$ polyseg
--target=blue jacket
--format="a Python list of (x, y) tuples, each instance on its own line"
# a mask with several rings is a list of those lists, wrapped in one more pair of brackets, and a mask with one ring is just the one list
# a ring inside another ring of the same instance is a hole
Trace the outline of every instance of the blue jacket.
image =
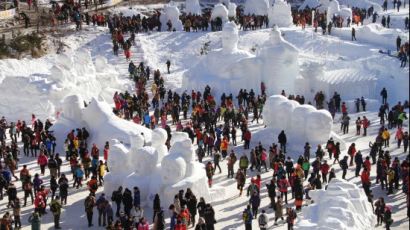
[(80, 178), (84, 176), (84, 173), (82, 169), (81, 168), (77, 168), (75, 172), (77, 178)]
[(148, 115), (150, 114), (146, 114), (145, 116), (144, 114), (144, 124), (150, 124), (151, 120), (150, 116)]

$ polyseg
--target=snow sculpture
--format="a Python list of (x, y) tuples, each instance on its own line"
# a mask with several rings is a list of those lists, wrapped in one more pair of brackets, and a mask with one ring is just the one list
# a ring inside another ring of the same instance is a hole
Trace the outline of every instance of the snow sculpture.
[(244, 14), (246, 15), (250, 14), (250, 15), (254, 14), (255, 15), (267, 15), (268, 13), (269, 5), (269, 1), (267, 0), (246, 0), (244, 8)]
[(99, 146), (103, 146), (106, 140), (116, 139), (118, 140), (126, 145), (130, 146), (131, 142), (130, 137), (134, 137), (143, 133), (144, 135), (145, 142), (149, 142), (151, 139), (151, 130), (127, 120), (122, 119), (116, 116), (112, 113), (112, 109), (107, 103), (97, 100), (93, 98), (90, 104), (84, 110), (82, 116), (83, 120), (87, 123), (89, 130), (93, 135), (91, 140)]
[(164, 184), (163, 193), (161, 197), (167, 203), (171, 203), (175, 194), (177, 194), (179, 190), (183, 190), (189, 187), (198, 197), (203, 197), (206, 199), (211, 199), (210, 190), (207, 183), (207, 179), (203, 164), (194, 161), (194, 150), (190, 139), (186, 139), (186, 140), (179, 142), (172, 146), (167, 156), (163, 158), (161, 165), (160, 173)]
[(261, 67), (261, 77), (260, 81), (263, 81), (267, 87), (268, 93), (273, 94), (277, 94), (285, 89), (289, 92), (294, 92), (295, 81), (299, 73), (298, 55), (299, 56), (297, 48), (288, 42), (284, 40), (279, 29), (274, 27), (267, 42), (259, 52), (258, 59), (263, 63)]
[(275, 25), (279, 27), (289, 27), (293, 25), (293, 20), (291, 10), (291, 5), (286, 2), (283, 0), (276, 0), (273, 6), (269, 10), (268, 14), (269, 22), (269, 27), (273, 27)]
[[(114, 115), (111, 107), (105, 101), (101, 101), (93, 98), (86, 108), (84, 108), (82, 97), (77, 95), (73, 95), (65, 98), (62, 106), (63, 110), (60, 118), (51, 128), (55, 133), (62, 136), (57, 138), (57, 146), (62, 149), (58, 151), (62, 151), (64, 141), (68, 132), (75, 128), (79, 128), (86, 127), (90, 134), (90, 142), (94, 143), (98, 146), (104, 146), (105, 142), (114, 139), (116, 139), (127, 146), (134, 146), (141, 147), (145, 144), (150, 143), (152, 138), (152, 131), (142, 126), (120, 118)], [(141, 133), (145, 134), (142, 137)]]
[(177, 31), (181, 31), (183, 30), (183, 26), (181, 20), (179, 19), (180, 13), (180, 12), (177, 6), (172, 2), (165, 6), (164, 7), (163, 11), (160, 17), (161, 26), (162, 26), (161, 30), (167, 30), (167, 25), (166, 25), (169, 19), (171, 21), (173, 29), (174, 29)]
[(212, 84), (214, 92), (229, 92), (233, 74), (232, 71), (239, 68), (245, 68), (240, 66), (240, 60), (252, 57), (253, 55), (237, 48), (238, 40), (239, 40), (238, 29), (234, 22), (229, 22), (225, 24), (221, 33), (222, 45), (222, 49), (218, 49), (210, 52), (195, 66), (186, 72), (185, 72), (182, 84), (185, 88), (192, 89), (203, 90), (204, 87), (211, 82), (219, 82), (216, 84)]
[(185, 132), (172, 132), (172, 137), (170, 141), (171, 146), (175, 144), (177, 142), (182, 141), (186, 139), (189, 139), (189, 135)]
[(324, 225), (327, 229), (343, 230), (352, 229), (362, 230), (369, 229), (373, 229), (376, 223), (376, 218), (373, 212), (371, 204), (368, 201), (367, 197), (362, 189), (350, 182), (335, 178), (328, 185), (327, 190), (314, 190), (309, 193), (314, 203), (302, 209), (303, 215), (297, 219), (296, 225), (297, 229), (305, 230), (318, 229), (316, 230), (323, 229)]
[(159, 157), (158, 161), (164, 157), (168, 152), (167, 146), (165, 145), (167, 138), (167, 133), (164, 129), (160, 128), (157, 128), (152, 131), (152, 140), (154, 140), (156, 141), (152, 141), (152, 142), (151, 146), (155, 148), (157, 150)]
[(334, 15), (339, 16), (341, 16), (344, 20), (345, 22), (349, 16), (352, 20), (352, 10), (349, 8), (343, 6), (342, 8), (337, 0), (332, 0), (331, 2), (330, 0), (327, 10), (327, 21), (328, 23), (332, 21)]
[(221, 18), (223, 23), (228, 22), (229, 19), (228, 16), (229, 13), (228, 10), (223, 4), (219, 3), (217, 4), (216, 4), (212, 10), (211, 15), (211, 20), (214, 20), (219, 17), (220, 18)]
[(202, 14), (201, 7), (199, 3), (199, 0), (186, 0), (185, 5), (185, 10), (187, 14), (201, 15)]
[(267, 88), (267, 94), (275, 94), (280, 93), (284, 88), (288, 92), (294, 92), (295, 80), (299, 76), (298, 51), (295, 47), (283, 39), (277, 26), (272, 30), (269, 40), (263, 45), (256, 56), (237, 48), (238, 40), (238, 33), (236, 25), (232, 22), (226, 23), (221, 34), (222, 40), (222, 49), (214, 50), (210, 52), (199, 61), (197, 65), (185, 72), (182, 83), (182, 87), (188, 89), (202, 90), (207, 84), (212, 85), (212, 90), (214, 94), (227, 93), (236, 93), (242, 88), (248, 89), (252, 88), (257, 92), (260, 88), (260, 83), (264, 82)]
[[(202, 164), (198, 162), (194, 161), (194, 149), (190, 139), (179, 136), (180, 140), (174, 143), (169, 152), (162, 156), (156, 147), (161, 143), (166, 140), (166, 131), (162, 129), (158, 129), (154, 131), (153, 137), (159, 138), (153, 140), (152, 146), (145, 146), (137, 149), (133, 146), (129, 149), (123, 144), (113, 139), (113, 148), (110, 152), (108, 164), (112, 170), (103, 178), (108, 179), (109, 183), (104, 183), (104, 191), (109, 194), (121, 185), (130, 189), (136, 186), (139, 187), (141, 195), (141, 204), (144, 206), (152, 204), (153, 197), (157, 192), (160, 196), (162, 201), (166, 204), (172, 203), (174, 195), (180, 190), (184, 190), (190, 187), (194, 193), (211, 201), (210, 189), (208, 187), (206, 174)], [(216, 191), (223, 194), (222, 187)]]
[[(279, 95), (273, 95), (267, 99), (262, 115), (263, 115), (264, 121), (267, 127), (266, 130), (256, 132), (253, 138), (256, 142), (260, 141), (265, 142), (263, 141), (271, 142), (273, 138), (277, 137), (281, 130), (284, 130), (288, 137), (290, 147), (288, 148), (298, 150), (305, 142), (309, 142), (313, 146), (325, 143), (330, 138), (333, 121), (329, 112), (325, 110), (318, 110), (310, 105), (299, 105), (296, 101), (290, 100), (283, 96)], [(265, 143), (269, 145), (273, 143)], [(267, 136), (272, 138), (266, 138)]]
[(329, 0), (305, 0), (299, 8), (297, 9), (302, 10), (303, 10), (308, 7), (311, 9), (316, 9), (320, 11), (318, 12), (324, 12), (326, 11), (329, 4)]
[(236, 13), (237, 5), (234, 3), (229, 2), (228, 7), (228, 16), (231, 17), (236, 17)]

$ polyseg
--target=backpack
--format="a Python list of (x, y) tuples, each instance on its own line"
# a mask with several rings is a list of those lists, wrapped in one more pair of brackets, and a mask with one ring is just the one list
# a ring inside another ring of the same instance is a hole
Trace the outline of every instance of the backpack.
[(242, 218), (244, 222), (248, 222), (249, 220), (249, 216), (247, 211), (245, 210), (242, 215)]
[(260, 215), (259, 218), (258, 222), (259, 222), (260, 227), (266, 227), (267, 224), (266, 215)]

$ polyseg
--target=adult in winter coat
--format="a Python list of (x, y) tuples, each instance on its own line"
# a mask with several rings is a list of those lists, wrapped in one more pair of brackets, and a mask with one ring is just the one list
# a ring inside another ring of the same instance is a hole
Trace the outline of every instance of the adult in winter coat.
[(244, 210), (242, 214), (242, 218), (244, 222), (245, 226), (245, 230), (252, 230), (252, 221), (254, 217), (253, 216), (250, 205), (249, 204), (245, 210)]
[(285, 133), (283, 129), (278, 136), (278, 143), (280, 144), (280, 148), (285, 154), (286, 152), (286, 150), (287, 138)]
[(237, 189), (240, 191), (239, 196), (243, 195), (242, 194), (243, 189), (245, 185), (246, 177), (242, 170), (240, 169), (238, 169), (236, 176), (237, 185)]
[(203, 197), (200, 197), (200, 200), (197, 205), (197, 209), (198, 211), (199, 217), (204, 217), (204, 213), (206, 205), (206, 203)]
[(111, 200), (116, 203), (116, 208), (117, 206), (116, 212), (116, 216), (119, 217), (120, 210), (121, 208), (121, 204), (123, 199), (122, 190), (123, 189), (121, 185), (117, 190), (112, 193)]
[(377, 217), (377, 226), (382, 224), (383, 222), (384, 217), (384, 213), (386, 205), (383, 197), (381, 197), (376, 201), (374, 206), (376, 207), (375, 209), (375, 213)]
[(42, 152), (40, 152), (40, 154), (37, 160), (38, 165), (40, 166), (41, 174), (42, 175), (44, 175), (45, 171), (45, 167), (46, 167), (48, 163), (48, 159), (46, 155)]
[(249, 203), (251, 204), (252, 212), (253, 217), (256, 219), (261, 200), (258, 192), (256, 191), (254, 191), (250, 198)]
[(279, 196), (278, 195), (277, 199), (275, 211), (275, 218), (274, 225), (277, 225), (277, 221), (280, 217), (282, 220), (283, 221), (284, 220), (283, 215), (283, 201), (281, 197)]
[(404, 153), (406, 153), (409, 145), (409, 142), (410, 138), (408, 133), (407, 131), (404, 133), (403, 140)]
[(208, 183), (209, 187), (212, 187), (212, 180), (214, 173), (214, 167), (213, 167), (211, 162), (209, 161), (206, 166), (205, 168), (207, 177), (208, 179)]
[(134, 187), (133, 190), (134, 190), (133, 195), (133, 204), (134, 208), (140, 207), (140, 191), (138, 187)]
[(366, 169), (365, 169), (362, 171), (361, 178), (362, 185), (366, 195), (369, 196), (370, 194), (370, 183), (371, 185), (370, 178), (370, 174), (368, 170)]
[(237, 160), (236, 156), (233, 150), (232, 150), (228, 158), (227, 158), (228, 174), (228, 178), (234, 178), (234, 166)]
[(281, 194), (281, 198), (285, 197), (285, 202), (287, 205), (287, 196), (289, 184), (288, 179), (287, 181), (286, 177), (281, 177), (283, 178), (279, 179), (278, 183), (278, 187)]
[(52, 200), (52, 202), (50, 204), (50, 208), (53, 214), (54, 218), (54, 228), (57, 229), (61, 229), (60, 224), (60, 218), (62, 206), (60, 200), (58, 196), (57, 195), (56, 199)]
[(348, 151), (349, 152), (347, 152), (350, 157), (350, 161), (349, 166), (353, 166), (353, 162), (356, 152), (355, 143), (353, 143), (349, 146)]
[(191, 219), (190, 220), (190, 224), (192, 224), (192, 226), (195, 226), (195, 219), (197, 212), (197, 200), (195, 195), (191, 193), (187, 199), (186, 200), (188, 210), (190, 214)]
[(106, 213), (106, 200), (104, 192), (103, 194), (101, 194), (99, 198), (98, 198), (96, 202), (96, 206), (98, 211), (98, 226), (101, 227), (101, 224), (104, 228), (106, 225), (106, 218), (107, 220)]
[(154, 210), (153, 216), (153, 220), (155, 220), (156, 214), (160, 212), (161, 211), (161, 207), (160, 198), (158, 194), (156, 194), (153, 201), (153, 212)]
[(296, 210), (301, 210), (301, 209), (303, 202), (303, 185), (301, 179), (297, 177), (294, 182), (294, 186), (295, 202)]
[(355, 176), (358, 177), (363, 164), (363, 158), (361, 152), (362, 151), (358, 151), (355, 156), (354, 158), (355, 160), (356, 168), (355, 172)]
[(258, 222), (260, 230), (267, 230), (268, 226), (268, 219), (269, 221), (267, 214), (266, 216), (265, 210), (262, 210), (262, 212), (258, 219)]
[(124, 211), (127, 216), (130, 216), (131, 210), (133, 206), (133, 199), (131, 191), (127, 188), (125, 188), (125, 190), (123, 194), (123, 199), (122, 201), (124, 205)]
[(214, 230), (214, 224), (216, 223), (215, 216), (215, 212), (211, 204), (206, 204), (204, 212), (204, 218), (206, 223), (207, 229), (208, 230)]
[(343, 172), (342, 175), (342, 179), (345, 179), (347, 173), (348, 165), (347, 160), (348, 162), (348, 156), (344, 156), (344, 157), (339, 163), (340, 166)]
[(275, 209), (276, 204), (275, 200), (276, 194), (276, 183), (275, 178), (273, 178), (270, 183), (271, 184), (266, 184), (267, 189), (268, 191), (268, 195), (270, 199), (270, 207), (273, 209)]
[(85, 200), (84, 205), (88, 223), (88, 227), (92, 227), (93, 225), (92, 220), (93, 222), (93, 209), (96, 203), (95, 196), (94, 198), (93, 194), (90, 194)]

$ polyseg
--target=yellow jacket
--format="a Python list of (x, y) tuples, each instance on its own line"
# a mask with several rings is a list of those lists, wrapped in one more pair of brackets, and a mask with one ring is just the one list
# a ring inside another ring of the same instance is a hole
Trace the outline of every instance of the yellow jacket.
[(382, 132), (382, 138), (385, 140), (390, 139), (390, 135), (389, 131), (386, 130)]
[(395, 173), (392, 169), (387, 172), (387, 176), (388, 178), (387, 179), (389, 183), (393, 181), (394, 179)]

